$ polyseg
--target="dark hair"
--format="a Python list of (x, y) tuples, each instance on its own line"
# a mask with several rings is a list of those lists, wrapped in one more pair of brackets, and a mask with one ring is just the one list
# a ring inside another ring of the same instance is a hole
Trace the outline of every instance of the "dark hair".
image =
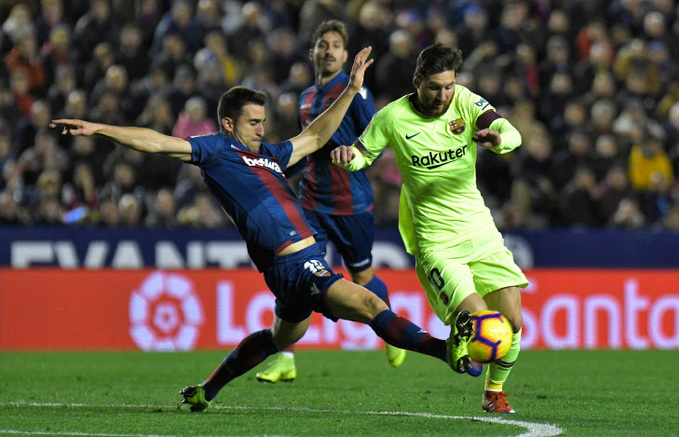
[(345, 25), (341, 22), (337, 20), (323, 21), (316, 29), (313, 34), (311, 40), (311, 46), (314, 47), (317, 41), (325, 34), (329, 32), (334, 32), (339, 34), (342, 38), (344, 47), (346, 48), (348, 41), (348, 34)]
[(243, 114), (243, 106), (250, 104), (265, 106), (267, 99), (266, 94), (243, 86), (237, 86), (231, 88), (220, 97), (218, 108), (218, 123), (220, 127), (220, 131), (225, 132), (221, 121), (226, 117), (230, 118), (235, 121)]
[(422, 50), (418, 57), (415, 75), (421, 80), (426, 78), (431, 75), (453, 70), (457, 73), (463, 61), (461, 50), (447, 46), (442, 43), (438, 42)]

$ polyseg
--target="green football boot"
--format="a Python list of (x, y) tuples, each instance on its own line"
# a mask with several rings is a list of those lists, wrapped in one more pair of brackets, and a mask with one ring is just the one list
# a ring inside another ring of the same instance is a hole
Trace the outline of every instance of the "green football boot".
[(386, 344), (386, 353), (389, 364), (393, 367), (397, 367), (401, 366), (405, 359), (406, 354), (406, 350), (393, 346), (389, 344)]
[(471, 360), (468, 354), (467, 347), (472, 334), (472, 320), (469, 311), (460, 311), (456, 317), (454, 322), (451, 327), (450, 337), (446, 340), (446, 358), (447, 362), (452, 369), (459, 373), (466, 373), (471, 365)]
[(183, 389), (178, 393), (184, 396), (182, 403), (190, 405), (190, 411), (195, 412), (201, 412), (205, 410), (212, 402), (205, 399), (205, 391), (202, 385), (196, 385), (194, 386), (189, 386)]
[(297, 372), (294, 357), (286, 357), (281, 353), (273, 360), (263, 372), (258, 372), (256, 375), (257, 381), (273, 383), (280, 381), (285, 382), (291, 382), (297, 377)]

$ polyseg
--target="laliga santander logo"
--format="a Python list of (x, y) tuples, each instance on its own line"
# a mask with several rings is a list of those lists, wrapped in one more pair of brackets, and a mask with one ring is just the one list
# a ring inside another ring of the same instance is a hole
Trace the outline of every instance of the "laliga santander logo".
[(200, 328), (204, 321), (203, 310), (200, 300), (194, 292), (192, 282), (182, 275), (159, 272), (154, 272), (144, 280), (139, 289), (132, 292), (129, 303), (130, 335), (137, 346), (146, 351), (161, 351), (192, 350), (197, 340)]

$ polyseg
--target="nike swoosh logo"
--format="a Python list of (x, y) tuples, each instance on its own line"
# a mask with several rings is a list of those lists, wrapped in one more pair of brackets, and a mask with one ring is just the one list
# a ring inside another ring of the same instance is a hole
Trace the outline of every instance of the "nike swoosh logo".
[(420, 134), (422, 132), (417, 132), (417, 133), (412, 135), (408, 135), (406, 134), (405, 136), (406, 140), (409, 140), (416, 136)]

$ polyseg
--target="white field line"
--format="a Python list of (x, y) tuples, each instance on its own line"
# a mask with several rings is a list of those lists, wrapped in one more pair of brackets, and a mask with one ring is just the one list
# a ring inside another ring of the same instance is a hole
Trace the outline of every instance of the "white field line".
[[(461, 416), (402, 411), (339, 410), (292, 407), (262, 407), (228, 406), (214, 405), (209, 409), (242, 410), (263, 410), (286, 411), (337, 414), (391, 416), (420, 417), (431, 419), (454, 420), (471, 420), (485, 422), (511, 425), (525, 428), (526, 432), (519, 435), (519, 437), (547, 437), (562, 434), (565, 430), (553, 424), (543, 424), (510, 419), (496, 416)], [(128, 404), (110, 405), (70, 403), (7, 402), (9, 403), (0, 403), (0, 406), (29, 407), (47, 408), (56, 407), (91, 408), (95, 407), (108, 408), (173, 408), (177, 406), (141, 405), (132, 405)], [(78, 432), (18, 431), (0, 428), (0, 434), (50, 435), (87, 436), (114, 437), (168, 437), (164, 435), (146, 434), (87, 433)]]

